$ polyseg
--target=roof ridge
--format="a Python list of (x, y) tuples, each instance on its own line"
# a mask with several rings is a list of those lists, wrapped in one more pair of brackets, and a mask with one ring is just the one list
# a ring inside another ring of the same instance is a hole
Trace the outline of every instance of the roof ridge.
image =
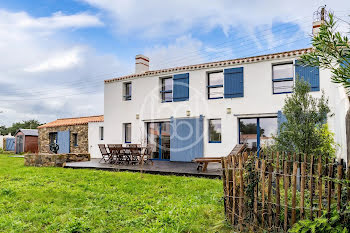
[(143, 77), (151, 75), (184, 70), (201, 69), (206, 68), (210, 68), (214, 67), (214, 63), (216, 68), (216, 64), (223, 63), (219, 65), (221, 66), (225, 66), (233, 64), (239, 64), (246, 63), (247, 60), (249, 62), (265, 60), (263, 57), (269, 57), (266, 60), (274, 58), (281, 55), (288, 54), (288, 56), (291, 56), (290, 52), (294, 54), (292, 55), (297, 55), (305, 53), (311, 50), (313, 48), (309, 47), (308, 48), (304, 48), (300, 49), (274, 53), (258, 55), (254, 56), (239, 58), (210, 62), (202, 63), (198, 64), (181, 66), (161, 69), (155, 70), (146, 71), (146, 72), (139, 74), (132, 74), (118, 77), (105, 80), (106, 81), (103, 82), (108, 83), (116, 81), (123, 80), (136, 77)]
[(63, 118), (59, 118), (55, 120), (59, 120), (74, 119), (86, 118), (97, 117), (101, 117), (105, 115), (94, 115), (92, 116), (87, 116), (77, 117)]

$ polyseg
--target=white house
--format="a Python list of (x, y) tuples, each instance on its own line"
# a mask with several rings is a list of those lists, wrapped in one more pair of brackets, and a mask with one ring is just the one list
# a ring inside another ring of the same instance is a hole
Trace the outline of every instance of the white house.
[(330, 81), (331, 71), (310, 67), (302, 67), (297, 64), (298, 58), (303, 54), (309, 52), (310, 48), (216, 62), (149, 71), (149, 59), (142, 55), (136, 56), (135, 73), (127, 76), (105, 80), (104, 107), (104, 143), (117, 143), (154, 144), (157, 149), (153, 154), (153, 158), (175, 161), (190, 161), (196, 157), (226, 156), (237, 143), (248, 143), (250, 150), (257, 150), (265, 143), (271, 139), (271, 135), (277, 133), (278, 121), (285, 99), (292, 90), (297, 75), (310, 82), (313, 96), (320, 97), (323, 89), (329, 100), (329, 104), (334, 116), (328, 119), (329, 127), (335, 134), (336, 141), (340, 146), (337, 153), (339, 158), (347, 159), (347, 146), (345, 121), (347, 112), (349, 108), (349, 99), (343, 87)]

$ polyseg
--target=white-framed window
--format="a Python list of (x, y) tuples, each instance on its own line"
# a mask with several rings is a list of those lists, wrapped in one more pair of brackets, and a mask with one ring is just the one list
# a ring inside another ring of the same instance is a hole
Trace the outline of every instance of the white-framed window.
[(273, 94), (279, 94), (290, 93), (293, 91), (294, 81), (294, 69), (293, 62), (287, 62), (289, 63), (278, 64), (274, 64), (272, 67), (272, 76)]
[(102, 126), (100, 127), (99, 128), (99, 136), (100, 140), (104, 140), (104, 127)]
[(131, 123), (125, 123), (124, 126), (124, 142), (127, 143), (131, 143)]
[(123, 96), (125, 101), (128, 101), (132, 99), (132, 83), (130, 82), (126, 82), (128, 83), (124, 83), (124, 96)]
[(207, 87), (208, 91), (208, 99), (219, 99), (223, 98), (224, 92), (224, 86), (223, 88), (224, 80), (224, 75), (223, 71), (218, 71), (214, 72), (208, 73), (208, 83)]
[(221, 119), (209, 119), (209, 143), (221, 143)]
[(164, 77), (166, 78), (161, 78), (161, 98), (162, 102), (172, 102), (173, 100), (173, 78), (171, 77)]

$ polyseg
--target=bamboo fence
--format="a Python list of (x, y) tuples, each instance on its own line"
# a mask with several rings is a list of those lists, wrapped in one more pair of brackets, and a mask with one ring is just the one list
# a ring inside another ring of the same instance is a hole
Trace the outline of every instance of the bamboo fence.
[(331, 206), (335, 204), (338, 211), (343, 211), (347, 203), (350, 199), (350, 169), (346, 170), (343, 161), (335, 162), (322, 161), (321, 157), (307, 156), (303, 158), (299, 156), (281, 153), (272, 153), (268, 156), (259, 158), (255, 155), (246, 153), (233, 156), (222, 157), (222, 178), (224, 190), (224, 202), (226, 218), (233, 227), (241, 231), (287, 231), (293, 224), (302, 219), (312, 219), (320, 216), (326, 211), (328, 217), (330, 216)]

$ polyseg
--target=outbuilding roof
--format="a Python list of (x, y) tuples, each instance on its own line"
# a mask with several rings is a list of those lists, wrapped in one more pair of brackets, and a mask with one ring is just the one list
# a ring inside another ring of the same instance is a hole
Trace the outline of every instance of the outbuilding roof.
[(19, 133), (17, 132), (21, 132), (26, 136), (38, 136), (38, 130), (36, 129), (21, 129), (17, 130), (15, 134)]
[(104, 116), (102, 115), (98, 115), (100, 116), (90, 116), (84, 117), (70, 118), (66, 118), (58, 119), (52, 122), (39, 126), (38, 128), (56, 127), (61, 126), (81, 125), (87, 124), (90, 122), (103, 122), (104, 120)]
[(106, 83), (111, 83), (117, 81), (140, 77), (144, 77), (156, 75), (162, 75), (170, 73), (180, 72), (187, 71), (204, 69), (230, 66), (240, 64), (244, 64), (268, 60), (298, 56), (312, 51), (312, 48), (306, 48), (302, 49), (282, 52), (278, 53), (274, 53), (249, 57), (233, 59), (229, 60), (220, 61), (205, 63), (194, 65), (190, 65), (172, 68), (163, 69), (150, 71), (147, 71), (143, 73), (135, 74), (109, 79), (104, 81)]

